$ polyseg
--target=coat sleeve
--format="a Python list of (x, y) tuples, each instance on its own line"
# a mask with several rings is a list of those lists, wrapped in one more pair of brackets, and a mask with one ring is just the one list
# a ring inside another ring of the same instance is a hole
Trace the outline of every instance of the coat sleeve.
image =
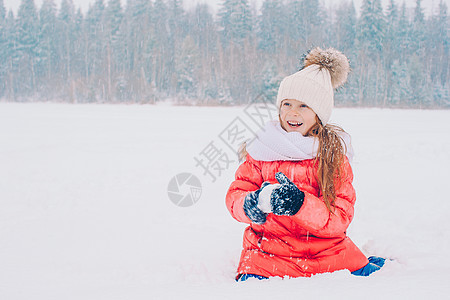
[(353, 175), (351, 167), (346, 157), (342, 169), (343, 180), (336, 192), (336, 197), (334, 207), (331, 212), (327, 209), (322, 196), (318, 197), (312, 194), (305, 192), (304, 202), (298, 213), (293, 217), (293, 221), (315, 236), (325, 238), (339, 236), (345, 233), (349, 225), (353, 218), (354, 212), (354, 205), (356, 198), (355, 190), (352, 185)]
[(235, 175), (235, 179), (229, 187), (226, 197), (226, 205), (233, 218), (240, 222), (251, 224), (251, 220), (246, 215), (243, 208), (243, 205), (245, 197), (248, 193), (259, 189), (263, 181), (259, 162), (247, 155), (246, 161), (241, 164), (237, 170)]

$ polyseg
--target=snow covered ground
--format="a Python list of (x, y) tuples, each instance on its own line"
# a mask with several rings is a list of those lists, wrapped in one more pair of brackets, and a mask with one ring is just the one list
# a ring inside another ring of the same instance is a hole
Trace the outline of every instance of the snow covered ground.
[[(233, 281), (240, 253), (244, 226), (231, 218), (224, 204), (224, 196), (239, 163), (233, 161), (213, 183), (210, 176), (205, 175), (195, 161), (210, 142), (221, 147), (222, 154), (227, 151), (218, 137), (236, 117), (242, 115), (243, 108), (112, 105), (21, 104), (0, 103), (0, 299), (278, 299), (282, 298), (323, 299), (442, 299), (450, 294), (450, 175), (450, 111), (391, 110), (371, 109), (336, 109), (332, 119), (353, 135), (355, 186), (358, 197), (354, 219), (347, 233), (367, 255), (377, 255), (392, 258), (382, 270), (366, 278), (351, 276), (347, 271), (318, 275), (311, 278), (256, 280), (240, 283)], [(194, 206), (178, 207), (169, 200), (167, 190), (170, 179), (182, 172), (194, 173), (202, 183), (202, 196)]]

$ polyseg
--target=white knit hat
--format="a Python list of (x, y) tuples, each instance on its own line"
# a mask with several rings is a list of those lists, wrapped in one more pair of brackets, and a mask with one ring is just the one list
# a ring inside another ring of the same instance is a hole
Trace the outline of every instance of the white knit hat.
[(315, 48), (308, 53), (305, 59), (305, 67), (300, 71), (284, 78), (281, 83), (278, 91), (277, 100), (277, 107), (280, 108), (282, 100), (289, 99), (293, 99), (301, 101), (307, 105), (317, 114), (323, 125), (326, 125), (329, 121), (334, 104), (334, 90), (345, 83), (350, 69), (348, 60), (346, 56), (340, 52), (332, 48), (324, 50), (320, 48)]

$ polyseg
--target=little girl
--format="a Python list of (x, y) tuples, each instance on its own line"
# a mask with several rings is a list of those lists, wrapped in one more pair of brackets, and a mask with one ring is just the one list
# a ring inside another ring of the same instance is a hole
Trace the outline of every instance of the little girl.
[(324, 50), (315, 47), (306, 57), (304, 69), (282, 80), (277, 97), (277, 106), (279, 110), (279, 121), (269, 122), (252, 143), (245, 149), (246, 159), (238, 168), (235, 178), (226, 195), (226, 205), (232, 216), (238, 221), (249, 224), (244, 233), (243, 248), (236, 279), (242, 281), (252, 277), (262, 279), (274, 276), (285, 277), (308, 277), (315, 274), (347, 269), (353, 274), (366, 276), (382, 267), (385, 259), (376, 257), (367, 258), (347, 236), (346, 231), (353, 217), (355, 198), (355, 192), (352, 183), (353, 175), (349, 160), (353, 157), (349, 137), (339, 126), (328, 125), (334, 101), (334, 90), (346, 82), (349, 69), (348, 59), (340, 52), (331, 48)]

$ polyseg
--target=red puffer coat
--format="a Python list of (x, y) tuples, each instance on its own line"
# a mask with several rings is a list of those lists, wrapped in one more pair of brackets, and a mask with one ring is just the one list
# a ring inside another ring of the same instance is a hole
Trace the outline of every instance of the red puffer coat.
[[(236, 171), (235, 181), (231, 184), (226, 197), (226, 205), (232, 216), (238, 221), (250, 224), (244, 231), (243, 248), (237, 274), (254, 274), (269, 277), (273, 276), (308, 277), (314, 274), (346, 269), (352, 272), (363, 267), (368, 263), (368, 259), (346, 235), (346, 231), (353, 217), (355, 198), (355, 192), (352, 185), (353, 175), (349, 161), (345, 159), (342, 171), (343, 182), (336, 192), (335, 209), (333, 213), (329, 212), (321, 197), (318, 184), (314, 176), (317, 172), (317, 165), (314, 160), (294, 161), (256, 161), (247, 154), (247, 159)], [(254, 224), (246, 215), (243, 208), (244, 197), (250, 192), (257, 190), (263, 182), (278, 183), (275, 178), (276, 172), (283, 172), (301, 190), (305, 193), (304, 203), (298, 213), (293, 216), (278, 216), (271, 213), (267, 216), (267, 220), (263, 225)]]

